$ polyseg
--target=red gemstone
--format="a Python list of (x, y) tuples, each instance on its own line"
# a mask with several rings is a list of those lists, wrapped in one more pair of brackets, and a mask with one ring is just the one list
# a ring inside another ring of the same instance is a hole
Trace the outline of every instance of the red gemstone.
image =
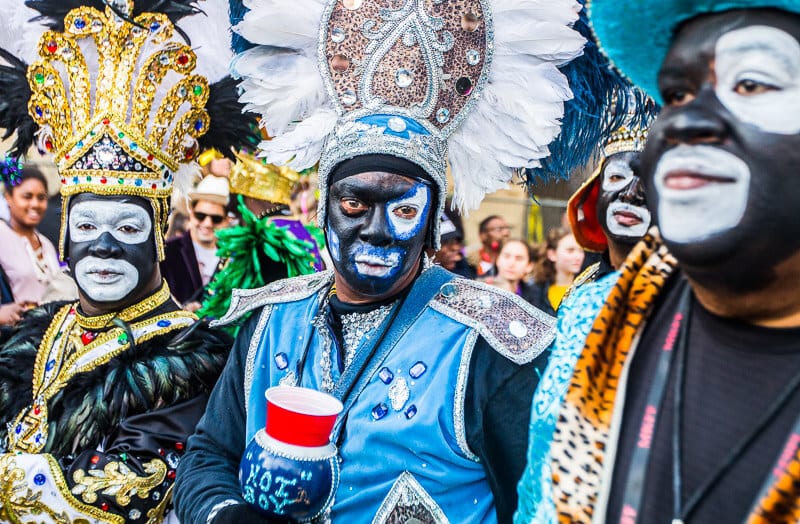
[(176, 476), (176, 474), (175, 470), (169, 470), (167, 474), (167, 478), (170, 480), (175, 480)]
[(107, 178), (102, 176), (100, 180), (101, 184), (106, 184), (107, 182)]
[(88, 345), (90, 343), (96, 338), (96, 333), (88, 331), (87, 331), (81, 334), (81, 340), (84, 345)]
[(158, 452), (159, 455), (164, 456), (165, 454), (165, 450), (162, 448), (158, 448), (157, 452)]
[(39, 415), (41, 411), (41, 410), (40, 406), (36, 405), (33, 410), (33, 411), (35, 415)]
[(147, 159), (148, 161), (152, 161), (154, 158), (155, 157), (151, 154), (148, 154)]
[(52, 142), (49, 138), (45, 140), (45, 146), (48, 151), (52, 151), (53, 150), (53, 146)]
[(66, 179), (65, 178), (61, 178), (61, 183), (64, 184), (66, 183)]
[(157, 189), (157, 184), (152, 184), (151, 188), (154, 190)]
[(72, 315), (74, 315), (76, 312), (75, 308), (73, 307), (72, 307), (69, 312)]
[(186, 65), (189, 61), (189, 56), (185, 54), (180, 54), (177, 58), (178, 63), (181, 65)]
[(98, 463), (100, 458), (99, 455), (93, 455), (90, 460), (92, 464), (96, 464)]
[(57, 42), (53, 41), (49, 41), (46, 46), (49, 53), (55, 53), (55, 52), (58, 48)]
[(102, 121), (103, 124), (105, 125), (109, 125), (110, 121), (108, 118), (104, 118)]
[(109, 506), (108, 503), (104, 502), (100, 505), (100, 506), (103, 511), (107, 511), (109, 510)]
[(184, 449), (184, 443), (182, 442), (176, 442), (175, 445), (175, 449), (178, 451), (183, 451)]
[(69, 154), (65, 154), (65, 159), (68, 159), (66, 160), (70, 159), (70, 155)]

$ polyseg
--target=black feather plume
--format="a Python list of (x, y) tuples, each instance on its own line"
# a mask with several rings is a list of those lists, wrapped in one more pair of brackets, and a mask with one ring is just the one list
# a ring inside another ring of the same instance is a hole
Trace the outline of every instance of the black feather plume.
[[(102, 0), (25, 0), (26, 6), (39, 12), (39, 16), (35, 17), (32, 21), (41, 22), (50, 29), (60, 32), (64, 32), (64, 18), (70, 10), (83, 6), (92, 7), (101, 11), (109, 4)], [(163, 13), (174, 23), (184, 17), (203, 12), (196, 4), (196, 0), (135, 0), (133, 18), (145, 12)]]
[(0, 65), (0, 128), (4, 129), (2, 139), (6, 139), (16, 132), (17, 136), (9, 154), (14, 157), (18, 157), (26, 152), (33, 143), (38, 126), (28, 113), (28, 105), (31, 95), (31, 91), (26, 76), (27, 64), (6, 50), (0, 48), (0, 56), (8, 65)]
[(210, 93), (206, 107), (211, 122), (207, 133), (198, 139), (201, 150), (215, 148), (232, 160), (236, 160), (231, 150), (232, 146), (236, 151), (244, 148), (253, 150), (262, 138), (258, 134), (256, 117), (251, 113), (243, 113), (243, 106), (238, 100), (238, 92), (237, 81), (227, 76), (210, 86)]

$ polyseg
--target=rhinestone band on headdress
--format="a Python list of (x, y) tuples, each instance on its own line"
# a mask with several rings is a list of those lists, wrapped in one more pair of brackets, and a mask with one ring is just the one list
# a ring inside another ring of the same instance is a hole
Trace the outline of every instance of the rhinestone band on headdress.
[(455, 202), (463, 207), (476, 207), (484, 194), (506, 185), (517, 166), (536, 166), (547, 153), (547, 144), (557, 135), (564, 102), (572, 95), (558, 67), (579, 55), (584, 39), (568, 26), (577, 18), (572, 0), (373, 0), (301, 0), (290, 3), (247, 4), (249, 10), (233, 30), (255, 46), (237, 55), (232, 68), (242, 79), (242, 103), (262, 116), (262, 122), (272, 139), (261, 144), (269, 162), (301, 170), (319, 162), (321, 199), (318, 216), (324, 226), (328, 175), (339, 162), (361, 155), (388, 154), (411, 161), (425, 170), (436, 183), (440, 212), (445, 199), (447, 161), (451, 164), (455, 185)]
[[(27, 4), (41, 13), (23, 27), (4, 27), (0, 34), (18, 32), (16, 51), (29, 54), (32, 35), (40, 35), (34, 50), (38, 58), (29, 66), (5, 50), (0, 54), (15, 67), (0, 67), (0, 78), (5, 86), (22, 73), (29, 84), (0, 92), (0, 126), (18, 131), (15, 155), (25, 154), (36, 131), (40, 148), (52, 152), (61, 178), (61, 193), (65, 198), (61, 218), (62, 228), (59, 248), (63, 258), (70, 196), (85, 192), (106, 195), (132, 195), (147, 198), (153, 209), (158, 257), (163, 257), (163, 229), (169, 210), (169, 196), (179, 174), (188, 186), (194, 173), (180, 166), (191, 163), (202, 148), (218, 147), (221, 151), (252, 139), (253, 116), (242, 116), (233, 81), (228, 76), (213, 83), (206, 75), (217, 66), (204, 68), (203, 74), (198, 74), (198, 55), (188, 43), (187, 32), (201, 40), (198, 50), (204, 50), (204, 62), (227, 61), (215, 48), (227, 49), (227, 31), (215, 32), (211, 26), (216, 20), (202, 16), (191, 0), (142, 0), (137, 10), (132, 0), (113, 0), (100, 9), (87, 4), (67, 11), (53, 2), (28, 2), (17, 10), (28, 14)], [(179, 29), (173, 21), (182, 18), (188, 22)], [(210, 9), (219, 9), (221, 2), (208, 3)], [(156, 12), (147, 12), (142, 7), (149, 6)]]

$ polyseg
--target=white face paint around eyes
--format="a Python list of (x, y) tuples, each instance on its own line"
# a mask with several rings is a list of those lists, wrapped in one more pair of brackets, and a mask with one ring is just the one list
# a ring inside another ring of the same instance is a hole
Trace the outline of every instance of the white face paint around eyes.
[[(426, 217), (430, 201), (430, 191), (426, 185), (422, 184), (416, 184), (410, 191), (398, 199), (388, 202), (386, 207), (387, 217), (390, 229), (396, 238), (400, 240), (406, 240), (417, 234)], [(418, 211), (413, 218), (407, 219), (400, 217), (395, 214), (395, 210), (405, 206), (414, 207)]]
[(117, 259), (105, 259), (89, 256), (79, 260), (75, 266), (75, 278), (80, 289), (94, 302), (115, 302), (123, 299), (136, 287), (139, 276), (137, 268), (125, 260)]
[(606, 224), (609, 232), (619, 237), (625, 237), (636, 238), (643, 237), (647, 231), (651, 223), (651, 216), (649, 211), (644, 206), (634, 206), (623, 202), (615, 201), (609, 204), (606, 213)]
[[(712, 146), (702, 145), (693, 146), (681, 145), (666, 152), (659, 161), (654, 176), (655, 189), (658, 195), (658, 222), (661, 234), (665, 239), (678, 243), (689, 243), (703, 240), (736, 227), (742, 218), (747, 207), (751, 174), (748, 166), (742, 159), (726, 151)], [(682, 182), (691, 184), (698, 177), (708, 183), (697, 186), (680, 189), (674, 187)], [(725, 181), (714, 181), (719, 178)]]
[[(800, 133), (800, 42), (785, 31), (770, 26), (754, 25), (724, 33), (717, 41), (715, 50), (716, 94), (722, 104), (740, 120), (753, 125), (766, 132), (789, 135)], [(775, 87), (761, 94), (741, 95), (735, 92), (736, 85), (746, 80)]]
[(92, 242), (108, 231), (117, 241), (128, 244), (138, 244), (146, 241), (149, 237), (152, 227), (152, 222), (146, 210), (135, 204), (104, 201), (86, 201), (75, 204), (70, 210), (68, 219), (70, 239), (73, 242)]
[[(628, 162), (618, 158), (609, 161), (606, 165), (603, 173), (602, 184), (602, 189), (607, 192), (620, 190), (626, 186), (634, 176), (634, 174)], [(612, 178), (619, 178), (613, 181)]]

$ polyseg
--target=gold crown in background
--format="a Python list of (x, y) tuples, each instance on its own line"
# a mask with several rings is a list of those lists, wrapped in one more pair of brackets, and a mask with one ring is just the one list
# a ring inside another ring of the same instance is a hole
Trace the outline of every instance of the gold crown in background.
[[(104, 194), (131, 194), (154, 198), (167, 198), (172, 188), (173, 176), (181, 163), (191, 161), (198, 153), (197, 139), (207, 131), (210, 122), (205, 106), (210, 92), (207, 78), (192, 73), (196, 64), (196, 56), (188, 45), (173, 39), (174, 27), (166, 15), (159, 13), (143, 13), (131, 21), (126, 20), (107, 6), (103, 12), (91, 7), (84, 6), (71, 10), (64, 19), (64, 32), (46, 31), (38, 42), (40, 59), (28, 68), (28, 79), (32, 92), (28, 110), (41, 129), (40, 142), (54, 154), (62, 182), (62, 193), (66, 196), (86, 191)], [(133, 1), (115, 2), (124, 15), (133, 14)]]
[(630, 128), (623, 126), (616, 130), (606, 141), (603, 148), (603, 157), (607, 158), (612, 155), (623, 152), (641, 152), (644, 148), (648, 133), (648, 128)]
[(300, 179), (301, 175), (288, 167), (268, 164), (263, 160), (242, 152), (236, 152), (237, 162), (231, 167), (230, 184), (231, 192), (266, 201), (288, 205), (291, 201), (291, 193), (294, 186)]

